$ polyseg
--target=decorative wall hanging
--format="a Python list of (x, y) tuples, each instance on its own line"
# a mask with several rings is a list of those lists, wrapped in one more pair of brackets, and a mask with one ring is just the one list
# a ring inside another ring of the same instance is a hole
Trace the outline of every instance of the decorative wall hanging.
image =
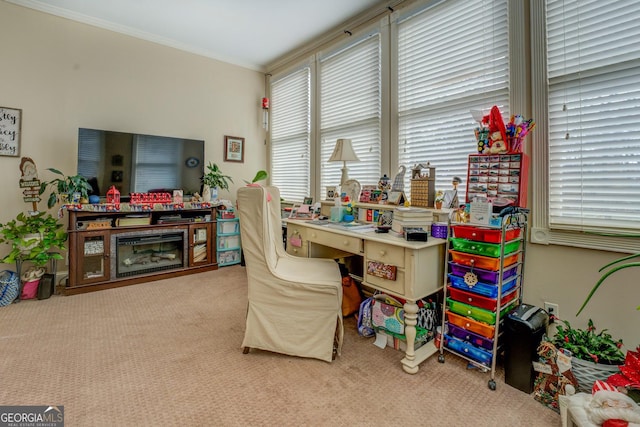
[(23, 110), (5, 107), (0, 107), (0, 155), (6, 156), (19, 157), (21, 132), (21, 116)]
[(225, 136), (224, 150), (224, 161), (237, 162), (244, 163), (244, 146), (245, 138), (230, 136)]

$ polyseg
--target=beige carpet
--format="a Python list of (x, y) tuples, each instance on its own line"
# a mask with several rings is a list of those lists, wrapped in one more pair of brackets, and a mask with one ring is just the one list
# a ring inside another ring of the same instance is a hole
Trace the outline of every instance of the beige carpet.
[(499, 370), (497, 391), (487, 389), (489, 374), (466, 369), (466, 363), (449, 353), (444, 364), (438, 363), (436, 355), (423, 363), (418, 374), (412, 376), (403, 372), (399, 363), (403, 354), (390, 348), (382, 350), (372, 345), (372, 339), (357, 336), (353, 319), (347, 319), (343, 355), (332, 363), (254, 351), (243, 356), (241, 348), (246, 297), (246, 278), (243, 267), (231, 266), (217, 271), (69, 297), (55, 296), (47, 300), (30, 300), (0, 308), (0, 405), (64, 405), (66, 426), (395, 426), (559, 426), (560, 417), (525, 394), (505, 384)]

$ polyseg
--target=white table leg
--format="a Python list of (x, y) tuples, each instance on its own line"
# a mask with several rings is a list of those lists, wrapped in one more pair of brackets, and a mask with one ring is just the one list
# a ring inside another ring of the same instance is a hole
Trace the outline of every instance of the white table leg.
[(408, 301), (404, 305), (404, 319), (405, 325), (406, 347), (405, 357), (402, 361), (404, 371), (410, 374), (416, 374), (420, 368), (416, 362), (415, 347), (417, 316), (419, 308), (415, 301), (406, 300)]

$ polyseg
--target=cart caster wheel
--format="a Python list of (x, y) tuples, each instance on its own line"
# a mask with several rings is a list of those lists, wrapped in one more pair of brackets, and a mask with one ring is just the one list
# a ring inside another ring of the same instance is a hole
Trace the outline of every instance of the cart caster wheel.
[(443, 363), (445, 362), (445, 358), (444, 355), (440, 354), (438, 357), (438, 361), (439, 363)]
[(495, 380), (491, 379), (493, 380), (489, 380), (488, 385), (489, 389), (494, 390), (495, 392), (496, 388), (496, 384)]

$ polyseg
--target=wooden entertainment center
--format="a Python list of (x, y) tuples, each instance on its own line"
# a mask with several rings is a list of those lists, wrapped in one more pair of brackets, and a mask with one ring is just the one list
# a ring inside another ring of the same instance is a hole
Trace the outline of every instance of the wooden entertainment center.
[(70, 295), (123, 286), (217, 269), (216, 252), (216, 207), (205, 204), (184, 203), (184, 207), (145, 207), (121, 204), (119, 211), (107, 206), (103, 212), (101, 207), (80, 205), (78, 209), (72, 207), (68, 209), (69, 219), (68, 225), (69, 279), (63, 290), (65, 295)]

